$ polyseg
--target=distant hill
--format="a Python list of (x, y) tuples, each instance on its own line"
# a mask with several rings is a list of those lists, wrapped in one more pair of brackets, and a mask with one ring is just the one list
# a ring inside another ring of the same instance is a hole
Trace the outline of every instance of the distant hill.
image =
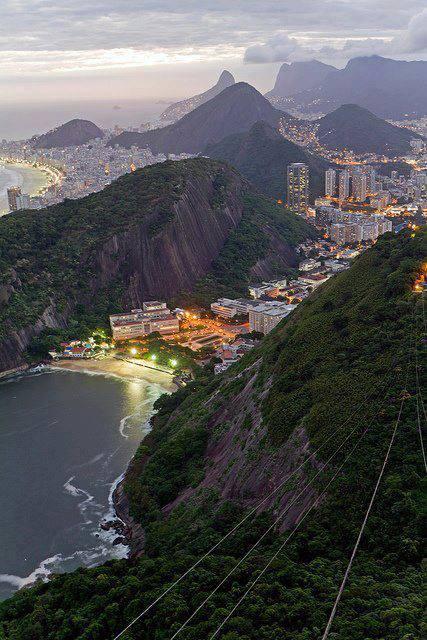
[(105, 136), (100, 128), (91, 121), (79, 119), (74, 119), (34, 139), (32, 144), (36, 148), (60, 148), (85, 144), (91, 140), (97, 138), (101, 138)]
[(235, 80), (232, 74), (228, 70), (223, 70), (216, 84), (206, 91), (202, 93), (181, 101), (172, 104), (161, 114), (160, 118), (165, 121), (174, 122), (178, 120), (191, 111), (202, 104), (213, 98), (220, 93), (226, 88), (235, 84)]
[(177, 122), (163, 128), (142, 133), (125, 132), (110, 140), (111, 145), (118, 144), (128, 148), (133, 145), (143, 148), (148, 147), (155, 153), (196, 153), (203, 152), (208, 144), (216, 143), (226, 136), (249, 130), (255, 122), (264, 121), (273, 126), (277, 126), (281, 118), (290, 122), (294, 120), (290, 115), (276, 109), (251, 85), (241, 82), (224, 89), (221, 93), (185, 116)]
[(323, 80), (320, 87), (316, 87), (298, 94), (293, 97), (294, 106), (318, 112), (329, 112), (343, 104), (354, 103), (368, 109), (380, 117), (400, 119), (427, 115), (427, 61), (402, 61), (385, 58), (378, 56), (351, 58), (344, 69), (331, 72)]
[(298, 216), (286, 211), (261, 194), (232, 167), (206, 158), (197, 158), (174, 162), (164, 162), (124, 175), (104, 189), (81, 199), (65, 201), (37, 212), (21, 211), (0, 218), (1, 273), (0, 292), (0, 372), (20, 366), (25, 362), (24, 350), (31, 344), (44, 357), (47, 347), (59, 335), (73, 334), (88, 337), (89, 328), (106, 327), (109, 313), (141, 307), (143, 301), (153, 299), (170, 300), (182, 294), (209, 304), (221, 295), (236, 297), (247, 295), (248, 284), (255, 277), (261, 280), (284, 274), (299, 263), (295, 247), (305, 239), (316, 235), (315, 230)]
[(205, 153), (212, 158), (228, 162), (236, 168), (265, 194), (276, 199), (286, 199), (286, 168), (288, 164), (295, 162), (303, 162), (309, 165), (310, 173), (310, 194), (312, 198), (324, 193), (324, 173), (330, 165), (324, 160), (308, 153), (302, 148), (284, 138), (273, 128), (265, 122), (258, 122), (247, 132), (231, 135), (216, 143), (207, 147)]
[(320, 143), (324, 146), (331, 149), (350, 149), (359, 154), (370, 153), (382, 154), (391, 157), (404, 154), (410, 150), (410, 139), (423, 137), (407, 129), (395, 126), (376, 116), (366, 109), (354, 104), (346, 104), (320, 119), (317, 134)]
[(309, 61), (302, 61), (282, 64), (278, 73), (274, 87), (266, 96), (288, 97), (309, 89), (320, 86), (323, 81), (330, 72), (338, 70), (334, 67), (316, 60)]

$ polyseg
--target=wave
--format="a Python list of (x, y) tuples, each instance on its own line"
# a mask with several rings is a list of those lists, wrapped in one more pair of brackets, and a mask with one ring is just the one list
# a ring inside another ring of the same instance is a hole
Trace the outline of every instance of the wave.
[(13, 383), (29, 378), (33, 377), (37, 377), (41, 375), (51, 374), (52, 372), (48, 366), (44, 365), (37, 365), (37, 366), (7, 375), (7, 377), (0, 379), (0, 385), (4, 385)]
[(57, 554), (42, 561), (37, 568), (26, 577), (10, 574), (0, 574), (0, 583), (5, 583), (18, 589), (33, 584), (38, 580), (46, 582), (53, 573), (62, 573), (73, 570), (80, 566), (88, 568), (94, 567), (110, 559), (121, 559), (127, 557), (127, 548), (121, 545), (110, 548), (103, 544), (83, 550), (79, 550), (68, 556)]
[(87, 491), (72, 484), (72, 482), (75, 478), (75, 476), (71, 476), (63, 485), (65, 492), (74, 497), (85, 497), (82, 501), (78, 503), (78, 508), (84, 520), (85, 525), (91, 524), (94, 521), (86, 516), (87, 512), (91, 509), (96, 517), (100, 517), (104, 505), (95, 502), (95, 498)]
[(0, 165), (0, 196), (4, 196), (7, 195), (7, 189), (13, 187), (22, 187), (24, 180), (22, 175), (18, 172), (8, 168), (3, 165)]
[(53, 371), (55, 371), (67, 373), (82, 374), (94, 377), (114, 378), (126, 382), (135, 382), (145, 384), (152, 386), (157, 386), (162, 388), (162, 393), (167, 393), (166, 389), (157, 383), (152, 383), (147, 381), (142, 378), (134, 376), (123, 376), (119, 374), (113, 372), (103, 371), (96, 371), (88, 369), (81, 368), (77, 369), (71, 369), (59, 367), (50, 364), (46, 366)]

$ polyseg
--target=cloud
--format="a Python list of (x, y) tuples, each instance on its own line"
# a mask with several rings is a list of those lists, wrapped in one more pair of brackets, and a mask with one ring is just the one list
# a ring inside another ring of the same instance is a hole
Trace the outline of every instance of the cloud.
[(288, 37), (287, 34), (279, 32), (271, 38), (264, 44), (259, 44), (253, 45), (246, 49), (244, 57), (244, 63), (267, 63), (287, 61), (292, 55), (297, 53), (300, 48), (300, 46), (295, 38)]
[(410, 20), (406, 31), (403, 36), (394, 40), (394, 43), (398, 45), (400, 43), (402, 51), (410, 53), (415, 53), (422, 52), (427, 50), (427, 9), (425, 9), (416, 15)]
[[(312, 13), (307, 19), (307, 28), (306, 32), (296, 31), (279, 31), (263, 43), (258, 43), (247, 48), (244, 55), (244, 62), (267, 63), (316, 57), (328, 61), (345, 61), (353, 57), (377, 54), (387, 56), (421, 53), (427, 51), (427, 9), (413, 13), (420, 8), (419, 3), (408, 0), (403, 8), (401, 1), (399, 8), (390, 0), (388, 10), (399, 16), (400, 24), (388, 22), (390, 17), (386, 15), (386, 9), (381, 0), (376, 0), (375, 7), (368, 8), (362, 0), (352, 7), (345, 2), (332, 8), (327, 0), (323, 0), (318, 3), (318, 8), (330, 21), (327, 29), (320, 29), (324, 16), (320, 17), (316, 31), (312, 26), (317, 15)], [(370, 28), (359, 14), (361, 9), (369, 14)], [(354, 28), (347, 32), (345, 26), (354, 21)], [(308, 6), (305, 0), (299, 0), (298, 7)]]

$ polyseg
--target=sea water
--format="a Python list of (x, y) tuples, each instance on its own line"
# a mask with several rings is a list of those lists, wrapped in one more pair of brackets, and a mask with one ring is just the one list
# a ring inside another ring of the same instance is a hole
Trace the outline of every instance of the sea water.
[(162, 386), (137, 379), (133, 380), (42, 368), (38, 371), (0, 381), (0, 598), (6, 598), (19, 588), (55, 572), (70, 571), (81, 566), (92, 566), (113, 559), (127, 556), (127, 546), (111, 544), (117, 535), (112, 531), (104, 532), (99, 527), (100, 521), (114, 517), (112, 493), (143, 436), (147, 433), (154, 401), (165, 391)]

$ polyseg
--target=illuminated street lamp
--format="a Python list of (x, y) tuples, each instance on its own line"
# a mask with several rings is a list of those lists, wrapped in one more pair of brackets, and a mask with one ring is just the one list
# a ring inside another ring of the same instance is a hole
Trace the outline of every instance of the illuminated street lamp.
[(150, 357), (151, 360), (154, 361), (158, 358), (157, 357), (156, 354), (152, 354)]
[(175, 368), (178, 364), (178, 361), (175, 359), (171, 359), (170, 362), (171, 366)]
[(137, 353), (137, 349), (133, 347), (133, 348), (130, 349), (131, 356), (132, 355), (136, 355)]

